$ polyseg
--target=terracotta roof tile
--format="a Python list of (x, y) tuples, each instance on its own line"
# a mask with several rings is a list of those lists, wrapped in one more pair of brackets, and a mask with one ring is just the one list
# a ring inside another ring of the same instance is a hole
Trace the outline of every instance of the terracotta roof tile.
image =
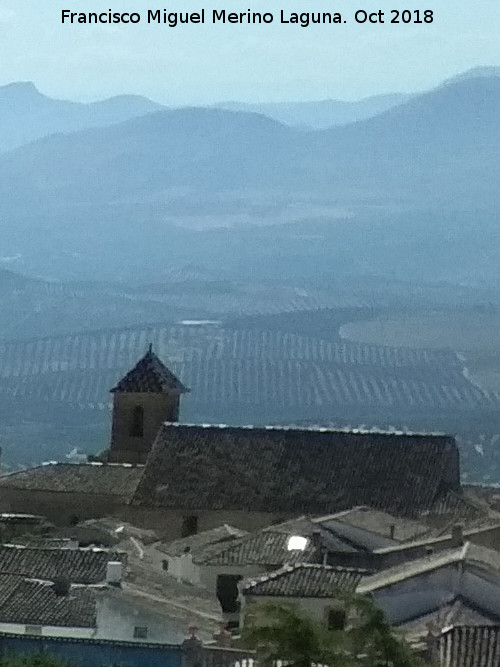
[(1, 545), (0, 550), (0, 574), (8, 574), (53, 581), (58, 578), (63, 577), (74, 583), (87, 584), (95, 584), (105, 581), (106, 577), (107, 563), (111, 561), (119, 561), (126, 565), (127, 557), (125, 553), (108, 551), (99, 549), (78, 549), (38, 548), (13, 545)]
[(147, 507), (164, 507), (190, 509), (232, 510), (318, 514), (331, 513), (359, 505), (367, 505), (405, 516), (415, 516), (430, 509), (437, 499), (451, 487), (460, 493), (458, 451), (454, 439), (446, 436), (288, 428), (258, 428), (182, 425), (165, 423), (162, 427), (152, 448), (132, 502)]
[(325, 598), (334, 597), (341, 592), (354, 592), (365, 571), (356, 569), (309, 563), (298, 563), (291, 565), (286, 565), (280, 569), (252, 580), (247, 580), (242, 586), (242, 592), (246, 595), (252, 595), (294, 597), (316, 597)]
[(500, 663), (500, 626), (487, 625), (485, 626), (457, 626), (445, 630), (440, 637), (441, 667), (498, 667)]
[[(48, 582), (32, 581), (17, 577), (10, 576), (8, 582), (4, 576), (0, 580), (0, 623), (15, 623), (27, 625), (74, 627), (81, 627), (92, 628), (96, 627), (96, 604), (95, 591), (87, 587), (71, 587), (67, 595), (56, 595), (52, 583)], [(8, 594), (3, 595), (3, 589), (8, 590)]]
[(122, 498), (125, 503), (133, 496), (139, 480), (144, 470), (144, 466), (135, 466), (124, 464), (113, 464), (91, 463), (83, 464), (57, 463), (37, 467), (5, 475), (0, 477), (0, 487), (20, 489), (35, 491), (47, 491), (71, 493), (104, 495)]
[(290, 534), (267, 529), (233, 540), (228, 546), (211, 549), (200, 554), (193, 559), (196, 563), (207, 565), (256, 565), (280, 567), (286, 562), (307, 561), (316, 559), (316, 550), (311, 541), (308, 541), (304, 550), (288, 550), (288, 545)]
[(236, 539), (248, 534), (244, 531), (226, 524), (222, 526), (170, 542), (160, 542), (156, 544), (157, 549), (173, 557), (181, 555), (187, 551), (194, 556), (198, 554), (206, 553), (208, 549), (220, 550), (229, 545)]

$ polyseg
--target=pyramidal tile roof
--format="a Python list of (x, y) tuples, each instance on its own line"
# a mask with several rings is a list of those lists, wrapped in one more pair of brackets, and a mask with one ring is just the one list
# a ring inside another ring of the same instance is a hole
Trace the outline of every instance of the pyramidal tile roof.
[(168, 393), (181, 394), (190, 391), (180, 381), (163, 363), (153, 351), (151, 345), (147, 352), (139, 361), (111, 390), (111, 392), (150, 393)]

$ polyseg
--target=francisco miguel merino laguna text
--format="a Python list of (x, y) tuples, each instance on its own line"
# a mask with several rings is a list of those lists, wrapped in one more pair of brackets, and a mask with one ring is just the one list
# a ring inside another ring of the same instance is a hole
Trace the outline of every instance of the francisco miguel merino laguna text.
[[(274, 22), (275, 18), (272, 12), (254, 12), (249, 9), (245, 12), (229, 12), (223, 9), (206, 10), (202, 9), (198, 12), (171, 12), (166, 9), (149, 9), (145, 18), (146, 23), (164, 24), (169, 27), (175, 27), (181, 24), (227, 23), (232, 24), (269, 24)], [(110, 9), (106, 12), (76, 12), (69, 10), (61, 10), (61, 23), (94, 24), (102, 23), (107, 24), (136, 24), (141, 22), (143, 18), (139, 12), (115, 12)], [(280, 10), (279, 22), (285, 24), (296, 24), (305, 28), (311, 24), (344, 23), (339, 12), (287, 12)]]
[[(249, 9), (245, 12), (229, 12), (225, 10), (209, 10), (202, 9), (198, 12), (171, 12), (166, 9), (148, 9), (145, 18), (147, 23), (163, 24), (172, 28), (182, 24), (204, 24), (207, 15), (207, 23), (250, 24), (269, 24), (274, 22), (274, 15), (270, 12), (254, 12)], [(434, 11), (429, 9), (425, 10), (416, 9), (412, 10), (403, 10), (395, 9), (387, 11), (379, 10), (369, 12), (363, 9), (354, 12), (354, 19), (356, 23), (384, 24), (386, 21), (392, 24), (429, 24), (434, 22)], [(94, 24), (100, 23), (109, 24), (136, 24), (142, 21), (140, 12), (115, 12), (110, 9), (106, 12), (74, 12), (70, 10), (61, 10), (61, 23)], [(335, 24), (348, 23), (339, 12), (287, 12), (280, 10), (280, 24), (294, 24), (304, 28), (312, 24)]]

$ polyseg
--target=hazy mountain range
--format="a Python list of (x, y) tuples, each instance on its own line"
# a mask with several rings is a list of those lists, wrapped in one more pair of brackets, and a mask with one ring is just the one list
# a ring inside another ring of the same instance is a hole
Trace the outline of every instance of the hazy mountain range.
[[(0, 87), (0, 151), (8, 150), (53, 133), (68, 132), (109, 125), (147, 114), (167, 107), (144, 97), (136, 95), (122, 95), (91, 103), (80, 103), (50, 98), (40, 93), (32, 82), (17, 82)], [(316, 129), (352, 122), (373, 116), (403, 102), (411, 96), (402, 94), (388, 94), (370, 97), (356, 102), (333, 100), (268, 104), (247, 104), (235, 102), (220, 103), (212, 106), (229, 110), (261, 113), (288, 125)]]
[(448, 205), (459, 200), (473, 204), (480, 196), (482, 204), (498, 203), (500, 77), (464, 79), (433, 90), (370, 119), (325, 130), (305, 132), (279, 123), (261, 114), (201, 108), (159, 111), (106, 127), (45, 137), (0, 156), (0, 192), (11, 201), (24, 206), (36, 201), (57, 202), (58, 206), (100, 201), (125, 203), (162, 202), (204, 195), (211, 198), (251, 191), (255, 203), (269, 195), (297, 200), (315, 198), (351, 207), (362, 204), (393, 205)]
[[(30, 141), (58, 132), (70, 132), (109, 125), (167, 108), (163, 105), (138, 95), (121, 95), (91, 103), (81, 103), (50, 98), (39, 92), (33, 82), (15, 82), (0, 87), (0, 151), (12, 149)], [(305, 129), (323, 129), (367, 119), (397, 106), (411, 99), (414, 95), (406, 93), (391, 93), (368, 97), (357, 101), (345, 101), (333, 99), (301, 102), (262, 103), (220, 102), (211, 107), (235, 111), (261, 113), (284, 124)], [(500, 68), (484, 67), (472, 69), (450, 80), (454, 81), (466, 78), (500, 76)]]
[[(262, 265), (274, 277), (295, 272), (330, 271), (329, 258), (335, 257), (336, 266), (357, 273), (397, 265), (402, 278), (407, 264), (394, 253), (410, 253), (415, 267), (433, 279), (453, 280), (472, 266), (489, 274), (499, 207), (500, 80), (497, 69), (483, 69), (454, 78), (429, 92), (418, 95), (369, 119), (319, 130), (301, 130), (257, 113), (213, 108), (164, 109), (140, 114), (149, 103), (141, 98), (116, 98), (94, 105), (73, 105), (82, 119), (90, 107), (95, 123), (99, 110), (139, 116), (104, 126), (49, 135), (0, 155), (0, 215), (3, 235), (0, 262), (9, 268), (56, 277), (138, 276), (147, 272), (148, 281), (169, 263), (197, 261), (211, 268), (230, 265), (235, 272)], [(31, 85), (10, 89), (12, 100), (19, 91), (18, 108), (28, 113), (38, 102), (60, 104), (41, 96)], [(247, 230), (221, 246), (221, 236), (215, 232), (204, 239), (181, 230), (229, 228)], [(273, 231), (272, 241), (256, 226), (282, 226), (284, 232)], [(480, 263), (469, 258), (472, 246), (485, 256)], [(288, 252), (278, 250), (283, 233), (287, 238)], [(463, 226), (470, 213), (478, 228)], [(309, 237), (307, 230), (320, 223), (321, 231)], [(11, 110), (15, 107), (0, 103), (0, 116)], [(303, 225), (298, 232), (283, 223)], [(246, 256), (242, 268), (236, 259)]]

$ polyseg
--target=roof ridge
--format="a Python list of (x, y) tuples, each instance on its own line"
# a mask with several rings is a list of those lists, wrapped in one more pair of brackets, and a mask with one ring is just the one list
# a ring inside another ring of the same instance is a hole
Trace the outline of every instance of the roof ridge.
[(24, 468), (6, 473), (0, 476), (1, 478), (51, 467), (61, 467), (65, 466), (78, 467), (92, 466), (98, 468), (102, 467), (139, 468), (144, 468), (146, 464), (121, 462), (109, 462), (91, 461), (81, 462), (59, 461), (49, 461), (47, 462), (43, 462), (35, 466), (27, 468)]
[(162, 425), (175, 427), (180, 429), (185, 428), (220, 429), (232, 429), (244, 431), (281, 431), (347, 434), (396, 436), (401, 437), (401, 436), (421, 438), (435, 437), (436, 438), (446, 438), (453, 439), (453, 436), (441, 431), (427, 431), (393, 430), (374, 428), (367, 429), (359, 428), (337, 428), (318, 426), (300, 426), (292, 424), (288, 425), (237, 425), (222, 423), (212, 423), (202, 422), (202, 423), (171, 421), (164, 421)]
[(0, 478), (4, 478), (12, 476), (20, 473), (24, 473), (28, 471), (37, 470), (45, 467), (47, 466), (42, 463), (40, 463), (40, 464), (36, 466), (13, 471), (3, 474), (0, 475)]
[(245, 585), (244, 588), (252, 588), (264, 582), (277, 579), (297, 569), (299, 564), (297, 563), (286, 563), (276, 570), (269, 572), (263, 574), (254, 579), (250, 579), (248, 585)]
[(351, 566), (334, 565), (319, 563), (314, 563), (302, 561), (291, 563), (284, 563), (282, 567), (265, 574), (261, 575), (263, 577), (277, 575), (287, 569), (290, 571), (303, 568), (308, 569), (315, 569), (328, 571), (351, 572), (367, 572), (370, 571), (364, 568), (349, 567)]
[(4, 543), (0, 545), (0, 551), (3, 549), (17, 549), (20, 551), (34, 551), (38, 553), (46, 552), (69, 553), (73, 554), (76, 553), (91, 553), (96, 554), (103, 553), (111, 555), (127, 555), (126, 551), (114, 548), (88, 547), (62, 548), (59, 547), (26, 545), (13, 543)]

